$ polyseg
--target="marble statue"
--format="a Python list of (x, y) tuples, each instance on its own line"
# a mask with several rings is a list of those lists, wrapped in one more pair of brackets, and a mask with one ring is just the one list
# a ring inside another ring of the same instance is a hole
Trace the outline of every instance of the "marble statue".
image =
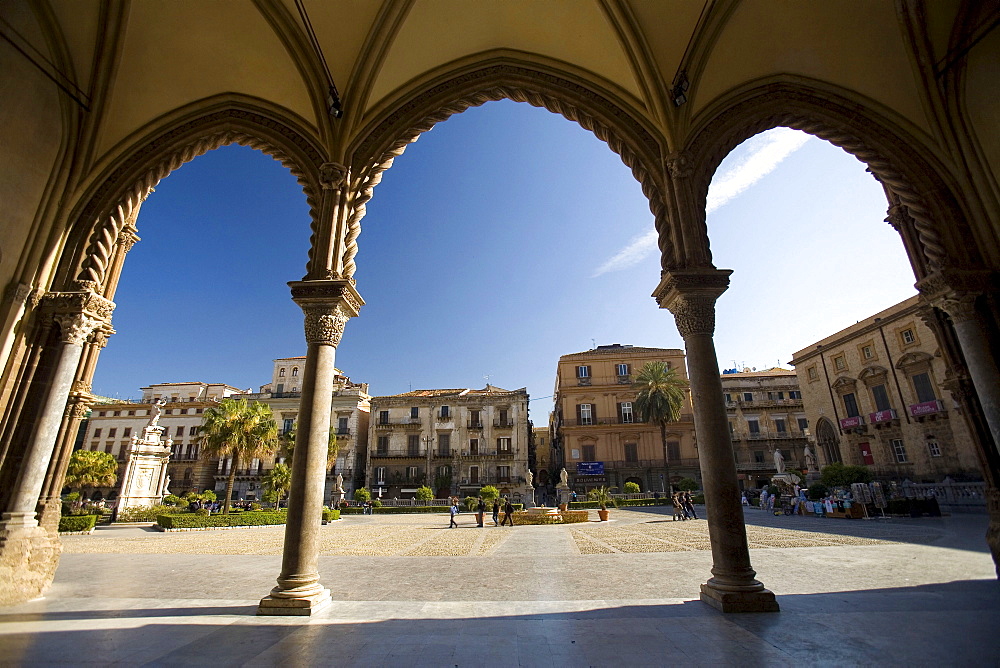
[(533, 475), (529, 468), (525, 473), (526, 485), (528, 488), (532, 488)]
[(785, 469), (785, 460), (781, 450), (776, 448), (773, 453), (774, 462), (777, 473), (782, 473)]
[(816, 471), (816, 458), (808, 444), (806, 445), (804, 455), (806, 466), (807, 471)]
[(162, 397), (152, 404), (151, 417), (147, 424), (147, 428), (157, 427), (160, 418), (162, 414), (162, 410), (166, 403), (166, 399)]
[(335, 485), (334, 489), (339, 492), (343, 492), (343, 476), (340, 472), (336, 476)]
[(560, 482), (560, 486), (564, 487), (568, 487), (568, 475), (566, 469), (562, 468), (559, 474)]

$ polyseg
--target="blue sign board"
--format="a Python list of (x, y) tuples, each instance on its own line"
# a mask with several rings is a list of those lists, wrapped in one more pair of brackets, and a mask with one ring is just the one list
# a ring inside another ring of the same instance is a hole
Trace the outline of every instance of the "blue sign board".
[(577, 475), (604, 475), (605, 471), (603, 462), (579, 462), (577, 465)]

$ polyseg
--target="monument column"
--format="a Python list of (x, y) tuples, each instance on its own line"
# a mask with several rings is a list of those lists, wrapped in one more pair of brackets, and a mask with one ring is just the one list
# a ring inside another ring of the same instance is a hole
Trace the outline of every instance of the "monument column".
[(297, 425), (297, 442), (293, 459), (281, 572), (277, 579), (278, 584), (259, 604), (258, 615), (310, 615), (331, 602), (330, 592), (319, 583), (318, 558), (333, 388), (335, 373), (335, 353), (348, 319), (357, 316), (363, 301), (349, 279), (303, 281), (289, 283), (293, 299), (303, 310), (305, 317), (305, 337), (308, 345)]
[(83, 351), (84, 344), (94, 329), (109, 321), (114, 307), (112, 302), (91, 292), (47, 294), (42, 305), (60, 327), (60, 341), (56, 350), (55, 368), (46, 385), (37, 422), (25, 448), (20, 468), (8, 506), (0, 519), (0, 604), (9, 604), (30, 599), (41, 594), (51, 581), (58, 563), (59, 543), (39, 526), (36, 511), (45, 478), (63, 419), (69, 395)]
[(771, 612), (779, 609), (773, 593), (765, 589), (751, 566), (736, 469), (713, 336), (715, 327), (715, 301), (728, 287), (731, 271), (709, 268), (666, 272), (653, 295), (661, 307), (672, 311), (685, 346), (699, 452), (713, 560), (712, 576), (701, 588), (701, 600), (724, 612)]

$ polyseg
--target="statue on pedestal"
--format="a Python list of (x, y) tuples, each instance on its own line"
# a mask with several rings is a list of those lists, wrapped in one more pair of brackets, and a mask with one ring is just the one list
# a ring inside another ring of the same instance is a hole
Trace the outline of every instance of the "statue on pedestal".
[(527, 469), (525, 475), (526, 485), (529, 489), (533, 487), (533, 475), (530, 469)]
[(562, 468), (559, 474), (560, 484), (559, 482), (559, 487), (566, 488), (568, 487), (568, 475), (566, 469)]
[(337, 473), (335, 481), (334, 491), (342, 493), (344, 492), (343, 485), (343, 476), (341, 473)]
[(158, 423), (161, 416), (163, 407), (166, 405), (166, 398), (161, 398), (152, 404), (151, 417), (145, 428), (154, 428), (158, 427)]
[(804, 451), (804, 456), (806, 467), (807, 472), (816, 470), (816, 458), (808, 444), (807, 444)]
[(785, 471), (785, 460), (783, 455), (780, 449), (775, 448), (773, 455), (774, 462), (777, 473), (780, 474)]

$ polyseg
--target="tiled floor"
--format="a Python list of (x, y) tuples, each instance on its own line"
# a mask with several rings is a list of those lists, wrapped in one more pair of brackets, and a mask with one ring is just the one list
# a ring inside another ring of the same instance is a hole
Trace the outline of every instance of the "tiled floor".
[[(7, 665), (144, 665), (523, 666), (708, 665), (997, 665), (1000, 661), (1000, 588), (984, 541), (985, 517), (962, 516), (941, 519), (858, 521), (771, 516), (749, 509), (746, 514), (753, 563), (761, 580), (778, 595), (782, 613), (723, 615), (696, 600), (698, 587), (709, 575), (711, 553), (694, 549), (705, 521), (669, 524), (669, 516), (623, 509), (606, 525), (442, 529), (438, 518), (423, 516), (353, 517), (324, 528), (327, 546), (319, 563), (324, 583), (333, 590), (336, 603), (312, 619), (255, 617), (256, 600), (268, 592), (280, 567), (271, 529), (157, 535), (139, 528), (116, 528), (68, 538), (56, 582), (44, 599), (0, 611), (0, 663)], [(192, 538), (241, 546), (238, 554), (205, 554), (190, 547)], [(691, 533), (688, 549), (644, 552), (627, 548), (674, 543), (680, 533)], [(585, 532), (587, 541), (607, 546), (609, 551), (593, 554), (581, 549), (574, 532)], [(467, 556), (441, 556), (435, 545), (455, 545)], [(391, 537), (417, 537), (404, 549)], [(345, 546), (361, 542), (369, 547), (359, 552)]]

